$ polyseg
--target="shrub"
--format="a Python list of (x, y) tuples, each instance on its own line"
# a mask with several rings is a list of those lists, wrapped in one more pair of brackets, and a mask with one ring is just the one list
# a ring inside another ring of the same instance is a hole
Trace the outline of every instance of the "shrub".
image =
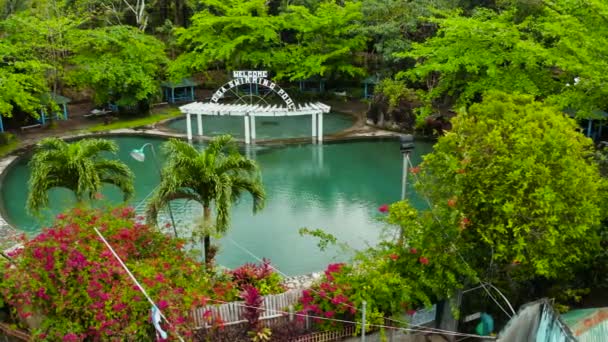
[(270, 260), (264, 259), (260, 265), (248, 263), (228, 272), (238, 289), (242, 291), (247, 289), (249, 286), (253, 286), (259, 291), (261, 295), (277, 294), (285, 291), (285, 287), (281, 283), (282, 280), (279, 274), (275, 272), (271, 265)]
[(203, 266), (187, 256), (182, 249), (183, 241), (163, 235), (135, 218), (132, 208), (118, 207), (111, 209), (86, 209), (76, 208), (65, 214), (60, 214), (52, 227), (46, 229), (33, 240), (25, 242), (24, 247), (11, 255), (17, 266), (7, 266), (0, 292), (15, 313), (23, 320), (31, 316), (41, 316), (42, 322), (34, 332), (37, 340), (85, 339), (98, 340), (150, 340), (154, 331), (149, 321), (150, 305), (92, 228), (97, 227), (149, 294), (173, 326), (163, 325), (164, 329), (187, 336), (191, 331), (189, 310), (194, 307), (204, 305), (205, 299), (200, 289), (205, 289), (208, 282), (201, 270)]

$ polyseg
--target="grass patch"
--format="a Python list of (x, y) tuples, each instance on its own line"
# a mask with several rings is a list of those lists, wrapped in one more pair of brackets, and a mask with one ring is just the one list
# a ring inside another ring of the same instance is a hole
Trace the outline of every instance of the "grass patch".
[(105, 124), (101, 123), (90, 127), (85, 130), (91, 132), (96, 132), (128, 128), (132, 128), (149, 125), (164, 120), (176, 117), (182, 115), (178, 108), (168, 108), (159, 113), (155, 113), (145, 117), (129, 118), (122, 118), (109, 124)]
[(3, 157), (15, 150), (20, 146), (20, 143), (18, 139), (14, 138), (11, 141), (6, 144), (0, 145), (0, 157)]

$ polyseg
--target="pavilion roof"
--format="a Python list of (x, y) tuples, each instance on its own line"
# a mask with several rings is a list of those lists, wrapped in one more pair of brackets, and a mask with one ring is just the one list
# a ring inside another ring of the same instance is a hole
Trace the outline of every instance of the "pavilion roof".
[(263, 105), (241, 104), (228, 104), (208, 102), (194, 102), (180, 107), (181, 112), (187, 114), (214, 115), (224, 115), (243, 116), (247, 115), (260, 116), (288, 116), (309, 115), (329, 112), (331, 107), (320, 102), (301, 104), (296, 105), (295, 108), (289, 108), (283, 105)]

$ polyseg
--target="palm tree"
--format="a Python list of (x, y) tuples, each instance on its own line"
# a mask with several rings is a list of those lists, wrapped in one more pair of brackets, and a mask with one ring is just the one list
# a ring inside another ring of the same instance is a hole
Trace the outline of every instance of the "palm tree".
[(103, 139), (85, 139), (70, 143), (57, 138), (47, 138), (40, 141), (30, 163), (32, 172), (29, 181), (29, 193), (27, 201), (27, 209), (32, 213), (36, 213), (42, 208), (48, 206), (48, 192), (51, 188), (62, 187), (73, 191), (78, 202), (82, 202), (86, 199), (91, 199), (99, 193), (104, 183), (115, 185), (123, 192), (125, 201), (132, 197), (134, 192), (133, 181), (134, 176), (129, 168), (122, 162), (118, 160), (109, 160), (100, 155), (104, 152), (115, 154), (118, 150), (116, 143)]
[[(206, 148), (201, 151), (186, 142), (175, 139), (171, 139), (162, 146), (168, 157), (163, 169), (161, 182), (148, 205), (147, 212), (148, 221), (155, 224), (157, 219), (158, 211), (172, 200), (181, 199), (194, 200), (203, 206), (202, 227), (208, 228), (213, 226), (211, 208), (213, 204), (215, 211), (215, 231), (219, 233), (225, 233), (229, 226), (231, 205), (240, 198), (245, 191), (253, 196), (253, 213), (263, 208), (265, 200), (265, 193), (259, 175), (259, 169), (256, 162), (238, 153), (235, 142), (230, 135), (222, 135), (213, 139)], [(205, 261), (208, 266), (214, 257), (210, 251), (210, 235), (208, 229), (203, 232), (203, 238)]]

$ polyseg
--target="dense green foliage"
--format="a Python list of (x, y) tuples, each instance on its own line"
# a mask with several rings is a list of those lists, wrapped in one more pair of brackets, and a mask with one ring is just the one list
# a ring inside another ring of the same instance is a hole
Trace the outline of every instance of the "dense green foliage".
[[(210, 236), (212, 232), (223, 233), (229, 228), (231, 207), (233, 203), (246, 193), (251, 194), (253, 199), (253, 209), (254, 213), (264, 207), (265, 193), (260, 179), (258, 166), (256, 162), (242, 155), (237, 151), (235, 142), (230, 135), (223, 135), (215, 138), (201, 151), (189, 143), (175, 139), (171, 139), (162, 146), (168, 157), (162, 171), (162, 178), (147, 207), (147, 214), (149, 222), (156, 223), (159, 210), (166, 206), (171, 201), (177, 199), (185, 199), (197, 202), (203, 207), (203, 214), (198, 225), (198, 231), (204, 239), (205, 259), (207, 263), (211, 263), (213, 256), (210, 250)], [(214, 208), (216, 216), (213, 223), (211, 208)]]
[(57, 138), (47, 138), (40, 141), (30, 162), (32, 173), (30, 177), (27, 204), (28, 210), (35, 213), (48, 205), (48, 191), (53, 188), (60, 187), (73, 191), (78, 202), (94, 199), (100, 193), (103, 184), (110, 184), (119, 188), (124, 194), (125, 202), (134, 194), (133, 181), (134, 176), (131, 171), (122, 161), (104, 158), (104, 153), (116, 153), (118, 149), (116, 143), (103, 139), (85, 139), (71, 143), (66, 142)]
[(598, 167), (592, 158), (593, 152), (590, 140), (577, 131), (576, 123), (554, 108), (535, 101), (530, 96), (490, 93), (485, 95), (482, 103), (476, 104), (453, 119), (454, 130), (438, 140), (433, 153), (424, 157), (417, 181), (418, 189), (430, 199), (435, 217), (441, 222), (441, 228), (422, 225), (422, 237), (426, 237), (426, 243), (452, 246), (462, 259), (475, 270), (480, 279), (509, 279), (513, 281), (526, 281), (540, 278), (566, 280), (573, 277), (575, 271), (592, 262), (600, 250), (600, 228), (604, 213), (606, 181), (600, 176)]
[(162, 43), (153, 37), (141, 33), (133, 28), (125, 26), (114, 26), (103, 28), (80, 31), (74, 43), (74, 56), (70, 59), (74, 66), (70, 73), (70, 82), (77, 86), (87, 86), (94, 90), (94, 98), (96, 103), (105, 103), (110, 102), (126, 106), (135, 104), (149, 99), (158, 93), (160, 71), (167, 60), (164, 54), (164, 47)]
[(605, 28), (608, 3), (601, 1), (558, 1), (550, 2), (506, 2), (502, 9), (478, 9), (471, 15), (451, 14), (433, 19), (439, 28), (437, 35), (423, 42), (413, 44), (413, 49), (400, 55), (414, 58), (419, 62), (414, 69), (403, 71), (402, 76), (426, 82), (429, 100), (438, 100), (448, 97), (457, 105), (468, 105), (479, 100), (479, 96), (485, 91), (492, 89), (530, 94), (546, 99), (564, 109), (572, 109), (579, 112), (579, 116), (588, 117), (598, 110), (605, 110), (607, 106), (604, 83), (608, 66), (604, 57), (608, 48), (608, 32)]

